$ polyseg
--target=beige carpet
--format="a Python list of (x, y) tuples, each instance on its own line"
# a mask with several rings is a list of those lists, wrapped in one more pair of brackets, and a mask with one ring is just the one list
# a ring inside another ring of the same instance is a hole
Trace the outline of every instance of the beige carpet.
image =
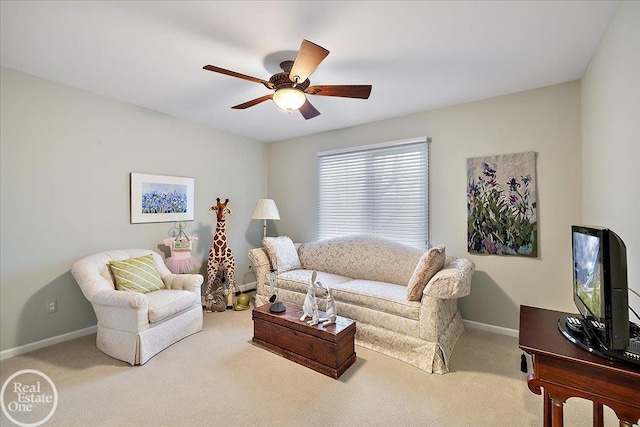
[[(396, 359), (356, 346), (357, 360), (340, 379), (334, 380), (251, 344), (252, 330), (251, 310), (241, 312), (205, 313), (205, 330), (176, 343), (143, 365), (134, 367), (106, 356), (95, 347), (95, 334), (1, 361), (1, 376), (3, 385), (8, 377), (21, 369), (36, 369), (48, 375), (57, 387), (59, 399), (57, 410), (45, 425), (50, 426), (405, 426), (541, 426), (542, 398), (528, 391), (525, 374), (519, 371), (520, 355), (515, 338), (473, 330), (463, 333), (454, 351), (451, 363), (452, 372), (444, 375), (428, 374)], [(565, 426), (586, 426), (591, 424), (591, 404), (584, 400), (570, 399), (565, 407)], [(605, 407), (605, 426), (617, 426), (617, 421), (612, 411)], [(0, 425), (13, 425), (3, 413)]]

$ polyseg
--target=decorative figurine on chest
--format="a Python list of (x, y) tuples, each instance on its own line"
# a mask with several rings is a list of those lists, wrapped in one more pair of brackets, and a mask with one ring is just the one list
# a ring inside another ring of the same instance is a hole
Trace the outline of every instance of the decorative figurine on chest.
[(317, 272), (314, 270), (312, 273), (311, 279), (305, 299), (303, 305), (303, 315), (300, 319), (302, 322), (308, 318), (312, 318), (307, 324), (314, 325), (318, 324), (320, 319), (318, 313), (318, 308), (316, 294), (317, 289), (322, 288), (322, 284), (316, 281), (317, 276)]
[(326, 305), (326, 316), (319, 319), (320, 322), (323, 322), (323, 326), (327, 326), (335, 323), (337, 318), (337, 311), (335, 301), (329, 287), (326, 287), (327, 296)]

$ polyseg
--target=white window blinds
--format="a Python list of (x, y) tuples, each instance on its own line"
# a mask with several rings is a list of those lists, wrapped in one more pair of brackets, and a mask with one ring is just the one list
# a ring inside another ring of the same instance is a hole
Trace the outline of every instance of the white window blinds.
[(387, 238), (423, 249), (429, 248), (428, 215), (428, 148), (427, 137), (409, 140), (318, 153), (319, 186), (318, 191), (318, 238), (322, 239), (355, 234), (368, 234)]

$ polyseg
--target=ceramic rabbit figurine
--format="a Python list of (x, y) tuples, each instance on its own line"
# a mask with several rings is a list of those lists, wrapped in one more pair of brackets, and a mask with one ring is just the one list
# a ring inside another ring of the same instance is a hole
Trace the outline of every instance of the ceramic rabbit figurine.
[(324, 289), (322, 284), (320, 283), (322, 282), (315, 282), (314, 285), (315, 289), (314, 290), (314, 302), (311, 320), (307, 322), (310, 326), (314, 326), (320, 323), (322, 320), (319, 316), (317, 300), (316, 293), (317, 289)]
[(314, 305), (313, 314), (312, 312), (311, 320), (307, 322), (308, 324), (312, 326), (317, 325), (320, 321), (319, 315), (318, 312), (317, 299), (316, 302)]
[(337, 311), (335, 301), (332, 295), (330, 288), (326, 287), (327, 294), (326, 307), (326, 317), (320, 318), (319, 321), (323, 322), (323, 326), (327, 326), (335, 323), (337, 318)]
[(308, 318), (312, 318), (314, 314), (314, 307), (317, 316), (317, 309), (316, 290), (319, 283), (316, 283), (317, 273), (315, 270), (312, 273), (311, 280), (303, 305), (303, 314), (299, 321), (303, 321)]

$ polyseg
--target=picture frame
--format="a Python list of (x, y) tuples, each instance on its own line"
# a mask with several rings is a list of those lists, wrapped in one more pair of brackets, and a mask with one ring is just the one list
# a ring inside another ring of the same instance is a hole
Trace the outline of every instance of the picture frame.
[(132, 224), (139, 223), (189, 221), (194, 220), (194, 178), (148, 174), (131, 172), (130, 177), (130, 220)]

